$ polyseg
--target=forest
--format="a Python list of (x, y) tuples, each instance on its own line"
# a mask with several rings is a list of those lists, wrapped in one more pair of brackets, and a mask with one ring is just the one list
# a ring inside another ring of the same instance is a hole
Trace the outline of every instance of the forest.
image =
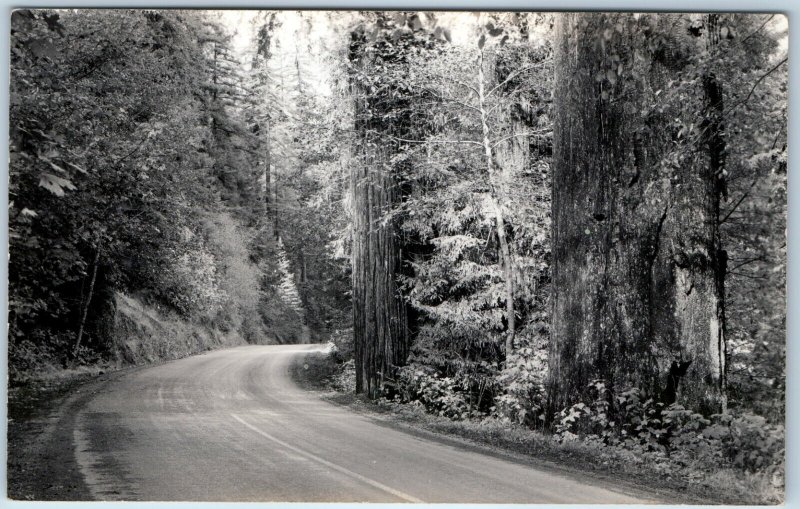
[(214, 348), (246, 344), (331, 342), (335, 347), (335, 386), (391, 408), (411, 407), (452, 420), (534, 430), (556, 442), (653, 465), (663, 473), (704, 478), (725, 468), (746, 488), (770, 496), (783, 490), (786, 338), (787, 18), (774, 14), (538, 13), (108, 10), (16, 10), (11, 18), (8, 316), (9, 385), (15, 386), (49, 373), (124, 366), (172, 359)]

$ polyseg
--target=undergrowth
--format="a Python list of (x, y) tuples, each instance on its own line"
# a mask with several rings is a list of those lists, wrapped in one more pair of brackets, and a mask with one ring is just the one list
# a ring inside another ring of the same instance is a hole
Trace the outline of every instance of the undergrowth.
[[(649, 399), (645, 399), (634, 389), (613, 395), (600, 380), (592, 382), (589, 393), (594, 397), (589, 401), (579, 403), (558, 413), (551, 428), (545, 428), (539, 419), (530, 419), (537, 407), (522, 419), (506, 411), (510, 397), (497, 396), (498, 404), (485, 414), (469, 407), (466, 391), (461, 390), (454, 379), (407, 369), (401, 371), (385, 396), (374, 402), (370, 409), (393, 415), (400, 420), (437, 432), (458, 436), (511, 451), (615, 475), (623, 475), (648, 484), (689, 491), (704, 499), (740, 504), (778, 504), (783, 502), (784, 482), (784, 428), (752, 414), (723, 414), (706, 417), (677, 405), (666, 407)], [(323, 369), (326, 373), (320, 385), (339, 393), (353, 393), (355, 388), (355, 371), (353, 361), (341, 359), (335, 352), (325, 360), (320, 358), (315, 369)]]

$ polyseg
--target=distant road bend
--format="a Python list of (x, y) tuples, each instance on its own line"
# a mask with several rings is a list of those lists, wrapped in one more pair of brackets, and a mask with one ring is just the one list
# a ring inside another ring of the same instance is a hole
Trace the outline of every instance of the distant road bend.
[(323, 400), (295, 386), (288, 374), (294, 356), (321, 349), (319, 345), (286, 345), (282, 346), (249, 346), (212, 352), (132, 372), (109, 381), (77, 414), (74, 436), (76, 458), (93, 497), (100, 500), (273, 501), (324, 502), (603, 503), (651, 502), (565, 476), (466, 448), (408, 434)]

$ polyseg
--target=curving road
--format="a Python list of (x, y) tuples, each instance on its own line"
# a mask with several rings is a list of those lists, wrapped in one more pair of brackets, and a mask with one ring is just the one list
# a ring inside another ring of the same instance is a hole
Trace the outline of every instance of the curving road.
[(73, 435), (76, 459), (93, 498), (104, 500), (157, 500), (345, 502), (406, 502), (623, 503), (650, 502), (571, 478), (459, 446), (421, 438), (383, 425), (323, 400), (295, 386), (288, 375), (292, 357), (320, 349), (319, 345), (249, 346), (212, 352), (133, 372), (106, 383), (78, 412)]

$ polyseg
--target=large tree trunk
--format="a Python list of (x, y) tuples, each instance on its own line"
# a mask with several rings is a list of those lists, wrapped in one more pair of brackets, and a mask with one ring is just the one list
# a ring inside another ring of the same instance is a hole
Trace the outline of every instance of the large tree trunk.
[(399, 294), (395, 278), (399, 270), (399, 251), (393, 221), (387, 221), (386, 216), (397, 198), (397, 188), (393, 178), (387, 171), (384, 157), (380, 149), (364, 141), (364, 158), (353, 164), (351, 171), (351, 190), (353, 213), (353, 239), (352, 258), (354, 339), (356, 371), (356, 392), (365, 394), (371, 398), (377, 397), (385, 377), (392, 376), (393, 367), (404, 363), (408, 353), (408, 335), (405, 305)]
[[(671, 176), (670, 199), (663, 228), (665, 242), (660, 242), (657, 260), (669, 291), (666, 305), (661, 304), (661, 322), (655, 326), (666, 328), (679, 344), (679, 349), (673, 355), (691, 363), (675, 396), (669, 393), (667, 402), (674, 401), (692, 409), (708, 414), (727, 410), (725, 375), (726, 369), (724, 286), (727, 256), (721, 245), (719, 228), (720, 201), (724, 193), (725, 144), (724, 140), (722, 86), (708, 69), (701, 79), (701, 89), (695, 91), (700, 98), (700, 111), (684, 112), (695, 116), (690, 120), (699, 124), (699, 144), (686, 146), (685, 151), (695, 156), (686, 158), (687, 163), (677, 165)], [(703, 34), (708, 51), (712, 52), (718, 41), (720, 28), (717, 24), (717, 14), (704, 15), (705, 27)]]
[[(391, 169), (389, 144), (380, 135), (393, 134), (398, 125), (382, 123), (381, 113), (392, 101), (386, 96), (378, 96), (366, 90), (361, 82), (353, 80), (353, 94), (355, 98), (355, 130), (361, 137), (356, 144), (357, 155), (352, 162), (350, 188), (353, 219), (352, 274), (353, 290), (352, 294), (356, 377), (356, 391), (374, 399), (379, 396), (384, 380), (393, 376), (395, 367), (404, 364), (408, 354), (410, 338), (406, 305), (399, 291), (396, 279), (401, 272), (401, 247), (396, 232), (395, 220), (388, 215), (401, 200), (401, 186)], [(350, 58), (366, 72), (371, 64), (363, 49), (366, 39), (363, 34), (353, 33)]]
[(551, 410), (557, 410), (584, 398), (588, 383), (601, 378), (614, 392), (636, 387), (651, 397), (661, 397), (672, 362), (692, 362), (681, 382), (677, 401), (685, 406), (708, 412), (721, 410), (724, 401), (720, 383), (725, 354), (720, 348), (720, 316), (717, 308), (719, 257), (714, 254), (715, 220), (710, 208), (715, 200), (706, 171), (682, 167), (665, 170), (661, 160), (672, 145), (669, 115), (652, 108), (654, 90), (658, 90), (675, 62), (666, 57), (664, 62), (649, 61), (645, 75), (650, 87), (643, 87), (641, 81), (614, 76), (609, 80), (609, 54), (619, 55), (626, 70), (634, 66), (635, 39), (627, 31), (615, 32), (613, 28), (631, 14), (560, 14), (556, 28), (555, 66), (556, 72), (553, 179), (553, 314), (549, 389)]
[[(724, 281), (727, 268), (727, 253), (722, 249), (719, 226), (720, 218), (720, 201), (725, 192), (725, 153), (723, 96), (722, 87), (711, 70), (707, 70), (702, 77), (702, 91), (703, 97), (700, 127), (701, 135), (696, 164), (685, 166), (679, 174), (682, 189), (675, 198), (676, 206), (677, 248), (672, 251), (679, 287), (676, 293), (677, 317), (682, 338), (694, 338), (682, 343), (688, 357), (692, 360), (695, 373), (704, 377), (706, 383), (687, 383), (682, 386), (682, 400), (706, 412), (727, 411), (726, 391), (726, 361)], [(718, 14), (705, 15), (704, 37), (709, 54), (714, 51), (719, 39)]]

